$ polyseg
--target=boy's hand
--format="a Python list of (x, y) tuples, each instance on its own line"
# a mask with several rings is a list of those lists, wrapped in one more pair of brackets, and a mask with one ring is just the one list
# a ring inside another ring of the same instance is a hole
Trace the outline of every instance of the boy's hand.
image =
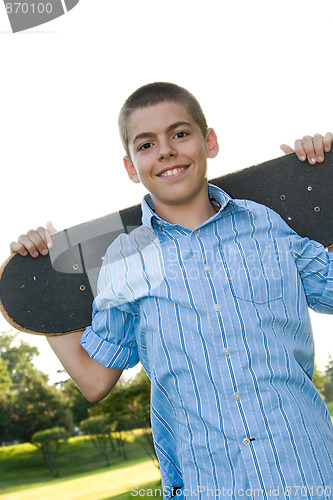
[(46, 229), (42, 227), (37, 228), (37, 230), (31, 230), (27, 232), (27, 234), (22, 235), (18, 238), (18, 242), (12, 242), (10, 245), (10, 249), (11, 253), (16, 252), (23, 256), (27, 256), (29, 252), (32, 257), (37, 257), (39, 253), (43, 255), (47, 255), (48, 251), (52, 246), (52, 240), (50, 235), (58, 231), (53, 227), (52, 222), (47, 222)]
[(331, 151), (331, 146), (333, 139), (333, 134), (329, 132), (324, 137), (319, 134), (314, 135), (313, 137), (309, 136), (305, 136), (301, 139), (296, 140), (294, 146), (294, 151), (290, 146), (283, 144), (280, 147), (285, 154), (287, 154), (295, 152), (301, 162), (307, 159), (309, 163), (313, 165), (324, 161), (324, 153)]

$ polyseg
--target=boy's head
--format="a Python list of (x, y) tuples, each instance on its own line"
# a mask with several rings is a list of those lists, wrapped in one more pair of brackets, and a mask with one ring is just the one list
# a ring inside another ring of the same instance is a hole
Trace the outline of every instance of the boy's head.
[(127, 125), (129, 117), (135, 110), (155, 105), (164, 102), (175, 102), (184, 106), (192, 117), (199, 127), (203, 136), (206, 137), (208, 126), (204, 115), (200, 105), (196, 98), (187, 90), (173, 83), (157, 82), (142, 86), (129, 96), (122, 107), (120, 112), (118, 121), (120, 136), (126, 152), (126, 155), (130, 156), (128, 141), (128, 129)]

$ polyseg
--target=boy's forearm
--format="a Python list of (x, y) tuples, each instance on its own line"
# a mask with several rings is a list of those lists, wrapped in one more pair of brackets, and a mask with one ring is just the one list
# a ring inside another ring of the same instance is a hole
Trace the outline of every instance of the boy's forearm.
[(121, 374), (122, 370), (111, 368), (107, 368), (91, 358), (79, 343), (84, 330), (70, 334), (59, 336), (47, 337), (48, 342), (63, 366), (67, 372), (74, 381), (82, 393), (89, 401), (96, 402), (105, 397), (115, 385)]

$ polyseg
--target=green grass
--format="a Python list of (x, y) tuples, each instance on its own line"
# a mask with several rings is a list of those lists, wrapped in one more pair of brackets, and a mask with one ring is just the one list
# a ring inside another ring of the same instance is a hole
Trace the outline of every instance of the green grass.
[(94, 448), (89, 438), (84, 437), (72, 438), (62, 447), (57, 462), (59, 477), (54, 477), (48, 470), (42, 459), (41, 452), (29, 443), (19, 445), (0, 448), (0, 498), (4, 500), (33, 500), (37, 498), (43, 500), (82, 500), (86, 499), (93, 500), (126, 500), (134, 497), (129, 494), (131, 487), (137, 486), (141, 488), (158, 488), (160, 477), (159, 471), (151, 460), (143, 453), (142, 449), (135, 439), (128, 439), (127, 450), (129, 460), (124, 460), (116, 453), (110, 453), (111, 466), (107, 467), (103, 459)]

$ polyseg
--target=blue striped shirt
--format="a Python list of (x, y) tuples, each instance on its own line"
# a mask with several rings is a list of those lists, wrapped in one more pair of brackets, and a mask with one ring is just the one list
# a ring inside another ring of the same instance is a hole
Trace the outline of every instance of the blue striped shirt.
[(288, 497), (314, 499), (333, 498), (333, 427), (325, 404), (311, 381), (314, 367), (314, 347), (308, 308), (325, 313), (333, 313), (333, 253), (328, 253), (321, 244), (299, 236), (273, 210), (250, 201), (232, 199), (219, 188), (209, 185), (209, 196), (221, 207), (217, 213), (195, 230), (163, 221), (153, 212), (149, 195), (142, 201), (143, 225), (128, 235), (122, 234), (108, 249), (99, 278), (99, 294), (94, 301), (92, 325), (83, 333), (82, 344), (91, 357), (108, 367), (130, 368), (140, 360), (151, 381), (151, 419), (155, 446), (159, 460), (165, 498), (170, 499), (168, 487), (181, 485), (185, 496), (197, 498), (283, 498)]

